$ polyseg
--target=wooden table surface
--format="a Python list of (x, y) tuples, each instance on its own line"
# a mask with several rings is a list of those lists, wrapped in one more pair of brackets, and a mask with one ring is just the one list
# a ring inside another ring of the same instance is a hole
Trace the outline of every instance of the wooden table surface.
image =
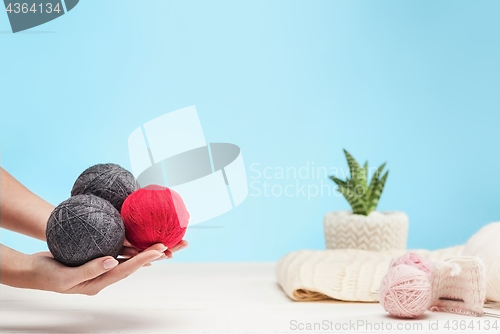
[[(274, 263), (170, 263), (163, 261), (154, 264), (107, 288), (95, 296), (66, 295), (42, 291), (17, 289), (6, 286), (0, 286), (0, 333), (213, 333), (368, 333), (399, 332), (418, 333), (474, 333), (479, 332), (500, 333), (500, 318), (476, 318), (429, 311), (419, 320), (400, 320), (389, 317), (378, 303), (353, 303), (333, 301), (313, 302), (294, 302), (286, 296), (277, 283), (274, 274)], [(460, 330), (461, 321), (477, 326)], [(491, 326), (496, 319), (499, 327), (486, 329), (489, 320)], [(453, 330), (454, 322), (458, 325), (457, 330)], [(445, 328), (447, 321), (449, 329)]]

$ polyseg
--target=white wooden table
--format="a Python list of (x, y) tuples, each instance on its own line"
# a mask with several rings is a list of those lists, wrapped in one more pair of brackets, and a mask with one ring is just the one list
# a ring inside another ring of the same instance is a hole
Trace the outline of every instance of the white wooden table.
[[(497, 320), (500, 327), (500, 319), (467, 317), (444, 313), (428, 312), (419, 320), (408, 321), (390, 318), (378, 303), (351, 303), (331, 301), (317, 302), (294, 302), (285, 295), (277, 283), (274, 274), (274, 263), (170, 263), (166, 260), (142, 269), (121, 282), (107, 288), (96, 296), (65, 295), (41, 291), (16, 289), (5, 286), (0, 286), (0, 323), (1, 333), (215, 333), (371, 333), (396, 332), (397, 326), (403, 326), (399, 332), (430, 333), (446, 332), (472, 333), (476, 332), (499, 333), (500, 330), (485, 330), (486, 320)], [(468, 323), (483, 325), (483, 329), (447, 330), (443, 328), (448, 320)], [(439, 331), (428, 328), (432, 324), (438, 324)], [(308, 324), (313, 327), (307, 331)]]

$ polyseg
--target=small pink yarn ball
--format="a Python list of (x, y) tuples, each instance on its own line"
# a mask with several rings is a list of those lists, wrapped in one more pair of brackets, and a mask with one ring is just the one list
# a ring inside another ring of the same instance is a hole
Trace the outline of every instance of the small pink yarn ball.
[(415, 318), (423, 314), (429, 308), (431, 300), (431, 277), (425, 272), (407, 264), (400, 264), (390, 268), (382, 281), (379, 293), (379, 297), (380, 303), (389, 314), (400, 318)]
[(404, 264), (409, 265), (425, 272), (431, 274), (433, 270), (434, 266), (433, 262), (426, 257), (422, 256), (417, 253), (413, 251), (409, 251), (405, 254), (392, 262), (391, 267), (398, 266), (396, 265)]

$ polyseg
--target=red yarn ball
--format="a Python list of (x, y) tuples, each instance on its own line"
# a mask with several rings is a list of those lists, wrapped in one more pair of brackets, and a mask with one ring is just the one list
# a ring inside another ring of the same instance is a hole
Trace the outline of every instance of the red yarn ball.
[(162, 243), (169, 248), (173, 247), (182, 240), (186, 230), (190, 216), (180, 195), (172, 189), (156, 185), (151, 185), (135, 191), (127, 197), (122, 206), (121, 214), (125, 228), (125, 232), (126, 238), (130, 243), (141, 251), (151, 246), (156, 243)]

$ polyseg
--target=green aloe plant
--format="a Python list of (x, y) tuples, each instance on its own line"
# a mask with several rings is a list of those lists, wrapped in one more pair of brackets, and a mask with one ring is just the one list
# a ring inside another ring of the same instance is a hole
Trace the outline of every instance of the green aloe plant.
[(378, 203), (388, 176), (388, 170), (382, 177), (381, 175), (386, 163), (382, 164), (376, 171), (368, 186), (368, 162), (365, 163), (363, 167), (361, 167), (351, 154), (344, 149), (344, 151), (348, 164), (351, 178), (344, 181), (332, 175), (330, 177), (338, 186), (337, 191), (341, 192), (347, 200), (351, 206), (354, 214), (364, 215), (367, 216), (368, 214), (376, 209)]

